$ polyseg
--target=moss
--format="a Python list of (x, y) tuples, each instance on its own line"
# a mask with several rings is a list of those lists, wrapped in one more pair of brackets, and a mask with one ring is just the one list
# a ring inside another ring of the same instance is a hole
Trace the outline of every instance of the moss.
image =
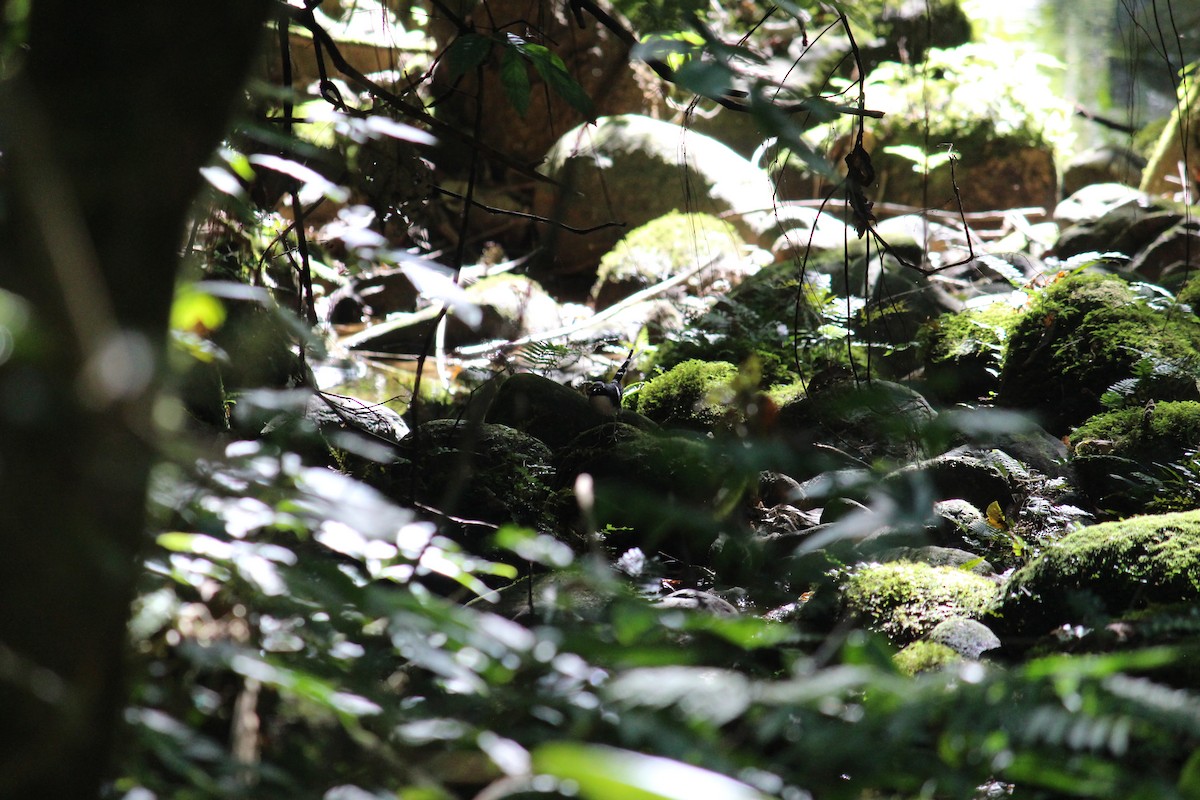
[(1150, 408), (1136, 407), (1103, 413), (1091, 418), (1073, 432), (1071, 439), (1077, 455), (1099, 452), (1129, 458), (1155, 457), (1161, 460), (1168, 460), (1200, 445), (1200, 401), (1165, 401)]
[(737, 375), (737, 368), (732, 364), (720, 361), (711, 363), (690, 359), (646, 383), (637, 394), (637, 411), (662, 425), (704, 430), (716, 424), (727, 411), (720, 398), (721, 390), (728, 388)]
[(1101, 398), (1110, 387), (1141, 372), (1146, 373), (1139, 399), (1176, 400), (1196, 398), (1196, 382), (1187, 365), (1200, 363), (1200, 323), (1195, 318), (1165, 314), (1136, 299), (1125, 281), (1112, 276), (1081, 274), (1063, 278), (1042, 291), (1012, 328), (997, 399), (1000, 404), (1041, 411), (1049, 430), (1059, 435), (1102, 410)]
[(906, 675), (913, 675), (942, 668), (947, 665), (962, 661), (962, 656), (946, 645), (923, 640), (914, 642), (903, 649), (894, 656), (893, 660), (898, 669)]
[[(667, 369), (688, 360), (723, 361), (739, 364), (754, 356), (761, 366), (763, 387), (792, 383), (802, 376), (796, 372), (797, 354), (800, 360), (800, 372), (810, 378), (817, 362), (847, 363), (845, 339), (824, 336), (819, 331), (823, 322), (818, 308), (829, 299), (811, 282), (802, 284), (797, 278), (798, 266), (791, 262), (780, 262), (761, 269), (718, 300), (713, 308), (688, 324), (677, 340), (665, 343), (659, 353), (658, 364)], [(824, 258), (831, 259), (827, 268), (832, 272), (841, 270), (842, 252), (815, 255), (808, 265), (811, 275), (823, 270), (815, 261)], [(837, 301), (837, 311), (844, 310), (845, 300)], [(796, 351), (793, 334), (799, 338), (800, 350)]]
[(1151, 605), (1200, 601), (1200, 511), (1138, 517), (1086, 527), (1067, 535), (1058, 544), (1012, 575), (995, 610), (1003, 630), (1037, 636), (1065, 624), (1101, 625), (1111, 617)]
[(938, 395), (950, 401), (964, 401), (978, 398), (998, 388), (998, 376), (1009, 331), (1019, 317), (1019, 311), (1007, 303), (996, 302), (980, 308), (944, 314), (924, 326), (918, 339), (924, 352), (927, 382)]
[(1200, 491), (1196, 479), (1196, 452), (1200, 447), (1200, 402), (1193, 401), (1169, 402), (1124, 409), (1096, 415), (1071, 434), (1073, 464), (1079, 477), (1079, 484), (1098, 509), (1114, 516), (1126, 516), (1134, 513), (1180, 511), (1200, 507)]
[(698, 213), (686, 214), (674, 211), (632, 230), (601, 259), (596, 281), (591, 290), (592, 299), (598, 298), (604, 285), (614, 283), (633, 284), (635, 289), (651, 285), (696, 265), (721, 256), (739, 258), (745, 249), (745, 243), (732, 226), (709, 214)]
[(845, 609), (898, 643), (910, 642), (932, 630), (937, 624), (952, 617), (978, 618), (984, 614), (994, 600), (996, 589), (991, 581), (968, 571), (947, 567), (936, 567), (921, 563), (892, 562), (883, 564), (870, 564), (853, 569), (845, 583), (843, 600)]

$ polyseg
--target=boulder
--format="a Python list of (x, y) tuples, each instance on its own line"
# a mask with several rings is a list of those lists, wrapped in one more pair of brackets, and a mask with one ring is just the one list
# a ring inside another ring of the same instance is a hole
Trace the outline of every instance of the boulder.
[(513, 522), (532, 527), (547, 527), (555, 476), (550, 450), (536, 438), (504, 425), (440, 419), (423, 423), (400, 442), (401, 461), (395, 469), (390, 493), (403, 496), (410, 492), (414, 498), (445, 513), (498, 524)]
[(1091, 418), (1071, 433), (1072, 463), (1078, 473), (1081, 487), (1096, 508), (1107, 514), (1128, 514), (1146, 510), (1173, 511), (1193, 507), (1200, 499), (1189, 480), (1178, 475), (1179, 465), (1189, 462), (1200, 443), (1200, 401), (1165, 401), (1102, 413)]
[(637, 292), (700, 266), (701, 270), (672, 290), (668, 295), (681, 298), (687, 295), (699, 297), (712, 293), (722, 293), (740, 282), (745, 275), (757, 268), (748, 258), (746, 245), (731, 225), (707, 214), (685, 214), (673, 211), (631, 231), (602, 257), (596, 280), (590, 292), (590, 302), (598, 309), (605, 308)]
[(902, 464), (915, 462), (925, 455), (922, 434), (924, 427), (936, 417), (936, 412), (918, 392), (900, 384), (884, 381), (874, 381), (860, 385), (847, 380), (787, 404), (780, 411), (776, 427), (794, 451), (809, 452), (818, 443), (833, 448), (824, 452), (840, 452), (852, 460), (840, 466), (859, 466), (881, 460)]
[(936, 567), (920, 563), (892, 562), (881, 564), (864, 564), (851, 570), (843, 587), (843, 604), (846, 612), (899, 644), (906, 644), (924, 636), (945, 620), (958, 617), (976, 619), (984, 615), (997, 594), (996, 586), (990, 579), (953, 567)]
[[(532, 373), (519, 373), (505, 379), (498, 389), (487, 411), (485, 419), (488, 423), (508, 426), (534, 437), (556, 452), (560, 450), (585, 431), (612, 421), (613, 417), (595, 410), (580, 391)], [(615, 419), (637, 427), (653, 427), (653, 422), (627, 409), (620, 409)]]
[(1110, 619), (1151, 605), (1200, 602), (1200, 511), (1135, 517), (1086, 527), (1069, 534), (1010, 577), (994, 609), (995, 626), (1002, 636), (1010, 634), (1033, 640), (1063, 625), (1102, 626)]
[(1200, 361), (1200, 323), (1194, 316), (1165, 313), (1138, 299), (1124, 280), (1108, 275), (1074, 274), (1056, 281), (1036, 295), (1028, 310), (1012, 326), (996, 400), (1000, 406), (1035, 411), (1048, 431), (1059, 437), (1103, 409), (1101, 398), (1120, 382), (1132, 382), (1129, 394), (1141, 401), (1200, 399), (1191, 365)]
[(578, 126), (561, 137), (549, 151), (541, 170), (558, 185), (539, 184), (535, 192), (534, 213), (580, 230), (615, 222), (625, 227), (608, 227), (582, 234), (551, 227), (545, 228), (543, 246), (547, 253), (542, 269), (557, 275), (584, 275), (589, 284), (600, 260), (627, 231), (673, 211), (703, 212), (729, 220), (748, 243), (770, 245), (760, 241), (772, 222), (773, 188), (768, 174), (716, 140), (676, 125), (635, 114), (599, 118), (595, 125)]
[(735, 366), (726, 362), (707, 362), (692, 360), (677, 365), (665, 373), (646, 382), (636, 394), (636, 410), (662, 426), (705, 431), (710, 430), (729, 414), (737, 412), (727, 405), (737, 371)]

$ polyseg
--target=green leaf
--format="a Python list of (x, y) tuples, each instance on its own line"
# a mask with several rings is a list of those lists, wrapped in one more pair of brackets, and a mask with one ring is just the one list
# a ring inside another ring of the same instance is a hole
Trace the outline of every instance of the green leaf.
[(461, 35), (452, 42), (447, 48), (443, 58), (449, 70), (451, 79), (457, 79), (467, 72), (480, 66), (487, 58), (495, 42), (491, 37), (478, 33), (470, 32)]
[(571, 781), (578, 786), (580, 794), (589, 800), (692, 800), (703, 797), (707, 800), (764, 800), (766, 796), (746, 784), (719, 773), (673, 760), (605, 746), (561, 742), (543, 745), (534, 752), (533, 763), (535, 772)]
[(570, 547), (551, 536), (513, 525), (507, 525), (500, 528), (494, 536), (497, 546), (508, 550), (527, 560), (547, 566), (561, 568), (569, 566), (574, 561), (574, 554)]
[[(509, 44), (528, 60), (541, 77), (551, 89), (582, 115), (590, 121), (595, 120), (595, 113), (591, 100), (581, 86), (567, 71), (565, 64), (560, 57), (544, 46), (527, 42), (512, 34), (508, 34)], [(502, 66), (502, 83), (504, 76), (504, 71)]]
[(732, 86), (733, 71), (725, 64), (696, 60), (690, 60), (680, 66), (676, 72), (676, 81), (678, 85), (701, 96), (710, 97), (720, 97), (729, 91)]
[(530, 85), (525, 63), (516, 47), (510, 45), (505, 47), (501, 63), (500, 79), (505, 91), (515, 110), (523, 117), (530, 104)]

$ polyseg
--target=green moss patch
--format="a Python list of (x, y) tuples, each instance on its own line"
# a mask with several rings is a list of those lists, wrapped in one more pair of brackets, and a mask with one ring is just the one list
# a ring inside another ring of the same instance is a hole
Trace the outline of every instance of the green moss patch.
[(1064, 624), (1098, 625), (1117, 615), (1149, 605), (1200, 601), (1200, 510), (1134, 518), (1087, 527), (1069, 534), (1033, 562), (1012, 574), (996, 610), (1004, 630), (1038, 636)]
[(993, 603), (997, 588), (992, 581), (965, 570), (917, 563), (892, 562), (860, 566), (851, 572), (843, 588), (843, 600), (846, 610), (898, 643), (910, 642), (926, 634), (942, 621), (954, 617), (979, 618)]
[(698, 360), (691, 360), (682, 363), (649, 381), (638, 392), (636, 410), (657, 423), (667, 426), (701, 429), (711, 428), (726, 412), (722, 394), (728, 391), (737, 374), (737, 367), (727, 362), (708, 363)]
[(899, 670), (906, 675), (913, 675), (942, 668), (947, 665), (963, 661), (962, 656), (946, 645), (923, 640), (911, 643), (894, 656), (893, 660)]
[(1121, 381), (1137, 381), (1136, 400), (1177, 400), (1196, 399), (1196, 380), (1189, 367), (1200, 362), (1200, 324), (1194, 317), (1177, 314), (1168, 315), (1137, 299), (1125, 281), (1112, 276), (1081, 274), (1062, 279), (1043, 290), (1012, 328), (997, 399), (1000, 404), (1040, 411), (1050, 431), (1059, 435), (1102, 410), (1101, 398)]

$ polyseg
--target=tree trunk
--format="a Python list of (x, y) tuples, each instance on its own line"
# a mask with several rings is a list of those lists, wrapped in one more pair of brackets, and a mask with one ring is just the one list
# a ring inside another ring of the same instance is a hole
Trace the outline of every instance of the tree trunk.
[[(1151, 194), (1177, 194), (1185, 189), (1180, 183), (1179, 164), (1185, 162), (1186, 180), (1190, 182), (1187, 193), (1192, 203), (1198, 202), (1195, 190), (1200, 181), (1200, 65), (1193, 65), (1185, 93), (1182, 85), (1179, 91), (1179, 101), (1159, 139), (1143, 173), (1140, 189)], [(1188, 134), (1188, 145), (1185, 160), (1184, 135)]]
[(199, 182), (198, 168), (207, 160), (223, 131), (263, 31), (269, 0), (234, 0), (80, 3), (74, 0), (34, 0), (24, 66), (0, 91), (0, 523), (0, 797), (95, 798), (107, 769), (112, 733), (125, 696), (122, 675), (126, 621), (144, 541), (145, 489), (153, 452), (151, 414), (155, 373), (162, 356), (183, 223)]

